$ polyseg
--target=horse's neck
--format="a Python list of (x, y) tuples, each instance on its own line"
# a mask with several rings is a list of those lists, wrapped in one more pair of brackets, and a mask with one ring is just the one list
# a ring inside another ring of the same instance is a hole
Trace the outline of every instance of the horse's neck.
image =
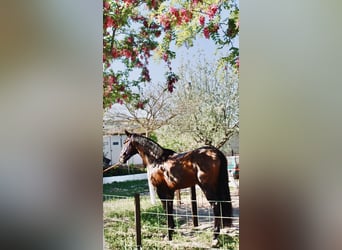
[(143, 159), (144, 165), (151, 165), (155, 164), (155, 161), (163, 155), (164, 151), (165, 150), (156, 143), (145, 138), (137, 138), (135, 141), (137, 145), (137, 149), (142, 159)]

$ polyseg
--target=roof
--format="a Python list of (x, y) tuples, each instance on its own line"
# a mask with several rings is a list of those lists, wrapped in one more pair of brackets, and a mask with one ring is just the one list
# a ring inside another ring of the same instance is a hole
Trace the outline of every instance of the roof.
[(145, 131), (141, 126), (137, 125), (132, 122), (125, 120), (120, 120), (122, 121), (117, 120), (113, 122), (108, 121), (104, 121), (103, 126), (103, 134), (108, 135), (116, 135), (125, 134), (125, 130), (127, 130), (130, 132), (141, 134), (143, 134), (146, 132)]

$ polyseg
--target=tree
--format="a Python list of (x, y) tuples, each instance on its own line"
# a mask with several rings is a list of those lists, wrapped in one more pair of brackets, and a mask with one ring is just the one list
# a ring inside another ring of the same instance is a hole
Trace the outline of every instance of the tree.
[[(176, 0), (170, 1), (150, 0), (146, 1), (134, 0), (104, 0), (103, 15), (103, 104), (104, 108), (110, 107), (112, 103), (135, 102), (140, 97), (131, 88), (138, 87), (142, 83), (151, 81), (149, 70), (149, 60), (153, 54), (164, 61), (167, 67), (165, 74), (165, 84), (171, 93), (179, 77), (172, 71), (171, 62), (177, 54), (173, 51), (173, 46), (193, 46), (193, 40), (200, 35), (213, 40), (219, 48), (228, 48), (229, 50), (222, 58), (222, 64), (228, 63), (237, 70), (239, 66), (239, 47), (233, 42), (238, 38), (239, 24), (238, 18), (239, 12), (237, 0), (226, 1), (220, 0), (194, 0), (186, 1)], [(121, 63), (123, 67), (117, 67), (117, 63)]]
[(144, 129), (146, 137), (150, 137), (152, 132), (161, 127), (169, 123), (177, 114), (176, 109), (172, 108), (172, 104), (170, 101), (171, 95), (162, 85), (158, 85), (154, 88), (148, 88), (143, 92), (141, 92), (141, 98), (145, 100), (144, 102), (141, 101), (136, 104), (126, 103), (116, 107), (117, 108), (106, 112), (106, 118), (114, 120), (118, 123), (123, 121), (133, 127)]
[[(179, 114), (166, 129), (159, 130), (158, 137), (161, 142), (177, 151), (187, 150), (202, 145), (212, 145), (220, 148), (230, 139), (233, 134), (238, 132), (239, 127), (238, 122), (239, 109), (238, 96), (238, 82), (237, 75), (227, 70), (222, 70), (218, 66), (218, 62), (211, 62), (200, 56), (193, 65), (190, 60), (182, 64), (179, 75), (181, 83), (178, 87), (173, 96), (175, 104)], [(164, 133), (168, 135), (173, 134), (172, 138), (163, 137)]]

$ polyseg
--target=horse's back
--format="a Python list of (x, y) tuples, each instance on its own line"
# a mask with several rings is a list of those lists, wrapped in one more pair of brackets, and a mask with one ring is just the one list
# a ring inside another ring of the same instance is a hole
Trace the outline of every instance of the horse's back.
[(172, 155), (169, 159), (171, 162), (175, 162), (173, 169), (173, 171), (180, 171), (184, 173), (188, 173), (187, 176), (191, 176), (196, 180), (196, 184), (217, 182), (221, 167), (226, 167), (227, 163), (224, 155), (221, 151), (214, 147), (210, 146), (204, 146), (194, 150), (177, 154)]
[[(218, 149), (212, 146), (204, 146), (188, 152), (188, 158), (195, 162), (200, 166), (205, 168), (207, 167), (214, 166), (218, 164), (226, 164), (226, 159), (223, 153)], [(186, 155), (185, 158), (187, 158)]]

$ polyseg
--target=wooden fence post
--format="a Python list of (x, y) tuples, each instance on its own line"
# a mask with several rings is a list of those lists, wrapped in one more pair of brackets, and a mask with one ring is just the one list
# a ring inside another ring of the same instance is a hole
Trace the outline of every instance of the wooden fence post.
[(141, 233), (141, 221), (140, 204), (140, 197), (139, 193), (136, 193), (135, 196), (135, 215), (136, 233), (136, 245), (138, 250), (140, 250), (142, 248)]
[(196, 191), (196, 187), (195, 185), (191, 187), (191, 197), (192, 213), (193, 223), (194, 227), (197, 227), (198, 225), (198, 219), (197, 204)]

